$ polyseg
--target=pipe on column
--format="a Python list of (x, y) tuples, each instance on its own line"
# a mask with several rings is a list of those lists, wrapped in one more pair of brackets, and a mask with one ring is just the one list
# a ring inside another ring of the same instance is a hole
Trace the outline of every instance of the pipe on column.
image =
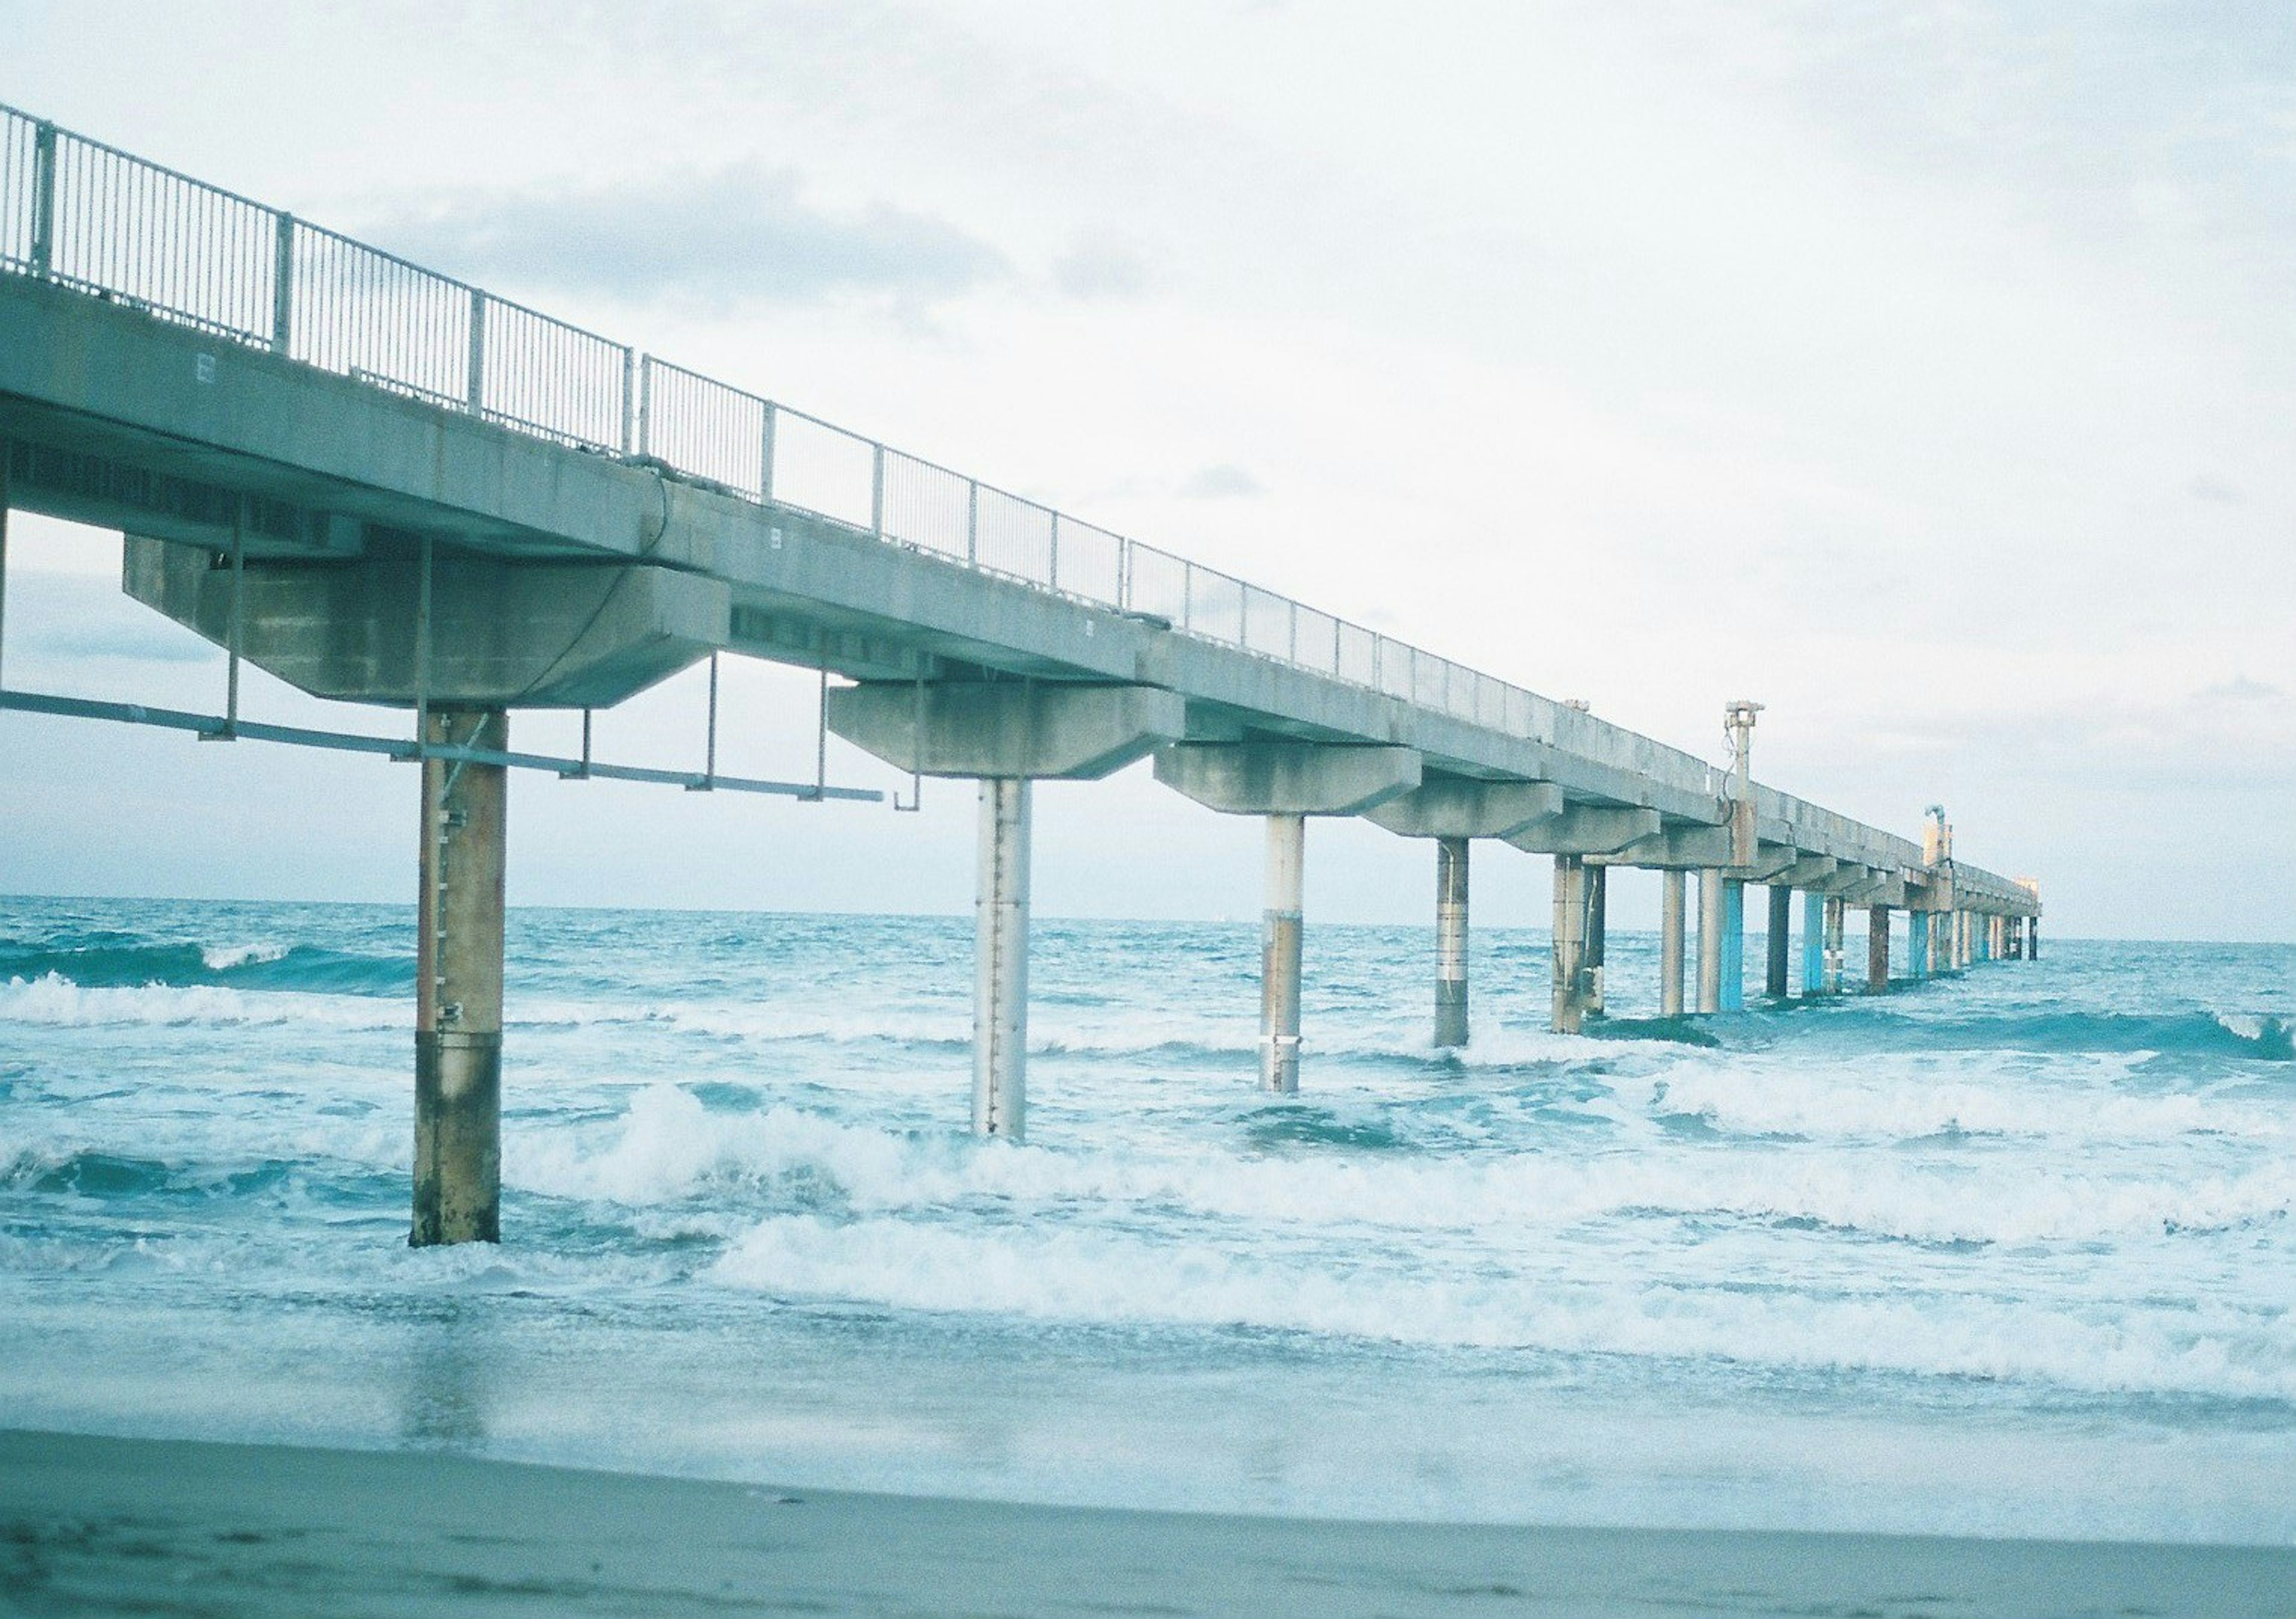
[(1555, 854), (1553, 864), (1552, 979), (1551, 1026), (1558, 1034), (1581, 1033), (1584, 1010), (1584, 943), (1587, 906), (1586, 868), (1582, 855)]
[(1868, 955), (1867, 987), (1870, 993), (1886, 992), (1890, 986), (1890, 906), (1878, 904), (1868, 906)]
[(1283, 1095), (1297, 1092), (1299, 1067), (1305, 816), (1295, 813), (1268, 815), (1263, 943), (1263, 998), (1261, 1028), (1261, 1083), (1263, 1091)]
[(1470, 1038), (1469, 984), (1469, 838), (1445, 837), (1437, 839), (1437, 968), (1434, 1045), (1439, 1048), (1464, 1046)]
[(1821, 993), (1824, 976), (1824, 933), (1826, 900), (1820, 893), (1806, 891), (1804, 895), (1802, 929), (1802, 995), (1808, 997)]
[[(422, 764), (422, 838), (419, 863), (415, 1125), (411, 1247), (499, 1240), (501, 1080), (507, 767), (500, 765), (426, 757)], [(422, 740), (428, 745), (499, 750), (507, 748), (507, 715), (501, 709), (432, 708), (427, 714)]]
[(1718, 868), (1706, 868), (1700, 871), (1699, 939), (1696, 1010), (1704, 1015), (1721, 1010), (1723, 976), (1723, 939), (1725, 921), (1724, 875)]
[(1723, 934), (1721, 959), (1720, 1006), (1723, 1010), (1741, 1010), (1744, 1004), (1743, 933), (1744, 883), (1737, 878), (1724, 879)]
[(1824, 953), (1821, 989), (1824, 994), (1841, 993), (1845, 966), (1846, 901), (1838, 895), (1826, 897), (1824, 904)]
[(1791, 913), (1792, 891), (1790, 887), (1774, 885), (1768, 888), (1768, 910), (1766, 939), (1766, 993), (1773, 999), (1784, 999), (1789, 992)]
[(975, 1134), (1022, 1141), (1026, 1125), (1026, 1060), (1032, 785), (1026, 778), (988, 778), (980, 781), (976, 914), (973, 1127)]
[(1607, 866), (1591, 865), (1586, 870), (1587, 904), (1583, 953), (1583, 1002), (1585, 1016), (1599, 1018), (1605, 1015), (1604, 980), (1606, 923)]
[(1685, 939), (1686, 904), (1686, 874), (1679, 868), (1662, 871), (1660, 962), (1660, 1016), (1674, 1018), (1683, 1013), (1685, 978)]

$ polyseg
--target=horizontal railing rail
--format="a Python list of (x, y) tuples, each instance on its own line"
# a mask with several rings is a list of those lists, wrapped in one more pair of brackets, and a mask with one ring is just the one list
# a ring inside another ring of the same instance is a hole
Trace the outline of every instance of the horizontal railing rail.
[[(0, 104), (0, 270), (67, 285), (522, 435), (646, 462), (757, 503), (793, 509), (983, 571), (1168, 626), (1173, 630), (1542, 744), (1571, 748), (1575, 728), (1599, 724), (1570, 707), (758, 395), (701, 375), (390, 253)], [(1713, 782), (1712, 765), (1687, 752), (1636, 735), (1638, 766), (1678, 784)]]

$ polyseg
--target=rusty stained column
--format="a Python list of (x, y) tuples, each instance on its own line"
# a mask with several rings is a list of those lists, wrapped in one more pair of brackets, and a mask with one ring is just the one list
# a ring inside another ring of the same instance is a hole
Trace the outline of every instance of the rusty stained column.
[(1684, 1008), (1686, 906), (1686, 872), (1677, 867), (1661, 871), (1660, 1015), (1667, 1018), (1681, 1017)]
[(1582, 951), (1583, 972), (1583, 1010), (1587, 1017), (1599, 1019), (1606, 1015), (1604, 976), (1607, 923), (1607, 866), (1589, 865), (1586, 873), (1587, 905)]
[(1439, 1049), (1467, 1045), (1470, 1034), (1469, 993), (1469, 839), (1463, 837), (1437, 838), (1437, 968), (1434, 1045)]
[(1552, 932), (1552, 986), (1551, 1026), (1555, 1033), (1577, 1034), (1582, 1031), (1584, 1013), (1584, 943), (1587, 905), (1586, 866), (1582, 856), (1559, 854), (1554, 857), (1554, 902)]
[(1867, 989), (1874, 993), (1889, 989), (1890, 975), (1890, 929), (1891, 909), (1889, 905), (1876, 904), (1868, 907), (1868, 958)]
[(1300, 1061), (1305, 814), (1275, 814), (1267, 816), (1267, 846), (1263, 924), (1263, 1002), (1261, 1028), (1261, 1083), (1263, 1091), (1282, 1095), (1297, 1092)]
[[(498, 1240), (507, 770), (504, 765), (430, 757), (422, 764), (422, 838), (419, 869), (415, 1132), (412, 1247)], [(507, 747), (507, 715), (501, 709), (431, 708), (422, 738), (426, 744), (501, 751)]]
[(1784, 999), (1789, 994), (1789, 983), (1792, 888), (1788, 887), (1773, 885), (1768, 888), (1767, 916), (1766, 941), (1766, 993), (1770, 998)]

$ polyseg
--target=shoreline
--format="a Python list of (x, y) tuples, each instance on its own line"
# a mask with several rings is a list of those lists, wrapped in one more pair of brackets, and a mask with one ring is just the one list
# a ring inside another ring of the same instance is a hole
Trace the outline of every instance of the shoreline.
[(1545, 1527), (1281, 1519), (864, 1494), (578, 1469), (424, 1451), (376, 1451), (94, 1436), (0, 1429), (0, 1613), (32, 1615), (686, 1614), (783, 1611), (851, 1615), (1130, 1613), (1280, 1615), (1432, 1615), (1462, 1611), (1601, 1615), (1936, 1613), (2016, 1619), (2109, 1611), (2202, 1616), (2296, 1613), (2296, 1548), (1732, 1531)]

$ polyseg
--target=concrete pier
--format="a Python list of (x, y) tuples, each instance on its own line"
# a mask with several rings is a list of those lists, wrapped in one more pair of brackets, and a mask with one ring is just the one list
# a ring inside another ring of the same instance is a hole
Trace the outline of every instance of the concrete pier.
[(1775, 884), (1768, 888), (1768, 909), (1766, 940), (1766, 994), (1774, 999), (1784, 999), (1789, 994), (1790, 937), (1792, 889)]
[(977, 1133), (1020, 1140), (1025, 1134), (1028, 965), (1033, 780), (1095, 780), (1140, 758), (1184, 729), (1184, 706), (1169, 692), (1136, 686), (1046, 685), (1019, 682), (865, 683), (824, 691), (824, 717), (827, 729), (901, 770), (979, 781), (972, 1126)]
[(1908, 936), (1908, 971), (1910, 976), (1918, 980), (1930, 977), (1929, 912), (1919, 910), (1910, 910), (1907, 914)]
[(1702, 1014), (1713, 1014), (1722, 1010), (1723, 940), (1725, 923), (1724, 873), (1718, 868), (1706, 868), (1700, 871), (1699, 936), (1696, 1010)]
[(1837, 894), (1825, 897), (1824, 920), (1824, 957), (1821, 993), (1833, 994), (1841, 993), (1845, 965), (1846, 901)]
[(1867, 988), (1872, 993), (1887, 992), (1890, 979), (1890, 906), (1876, 904), (1868, 907), (1868, 948)]
[(1439, 1048), (1464, 1046), (1470, 1037), (1469, 979), (1469, 915), (1470, 840), (1463, 836), (1436, 838), (1436, 868), (1437, 968), (1433, 1044)]
[(980, 780), (976, 921), (973, 1128), (976, 1134), (1023, 1140), (1026, 1123), (1026, 1060), (1032, 784), (1027, 778), (992, 778)]
[(1587, 875), (1584, 856), (1557, 854), (1553, 861), (1552, 977), (1551, 1026), (1554, 1033), (1577, 1034), (1582, 1030), (1585, 1010), (1585, 936), (1587, 901)]
[(1719, 1008), (1730, 1012), (1744, 1009), (1743, 918), (1745, 882), (1736, 878), (1725, 878), (1722, 889), (1723, 902), (1720, 964)]
[(1684, 1008), (1686, 873), (1677, 867), (1662, 871), (1660, 982), (1661, 1017), (1680, 1017)]
[[(412, 1247), (499, 1240), (501, 1102), (507, 770), (501, 765), (430, 758), (422, 766), (417, 944), (417, 1017)], [(499, 751), (507, 748), (507, 716), (501, 709), (430, 710), (422, 740), (431, 745)]]
[(1297, 1092), (1300, 1059), (1305, 814), (1291, 812), (1267, 816), (1267, 855), (1263, 925), (1263, 990), (1260, 1035), (1262, 1090), (1276, 1094)]
[(1820, 892), (1809, 891), (1803, 895), (1801, 993), (1806, 998), (1822, 993), (1824, 963), (1824, 936), (1826, 899)]
[(1423, 776), (1416, 786), (1375, 803), (1363, 812), (1366, 819), (1400, 836), (1433, 840), (1437, 846), (1437, 977), (1434, 1043), (1438, 1048), (1462, 1046), (1470, 1039), (1468, 949), (1469, 853), (1473, 838), (1498, 838), (1559, 815), (1564, 805), (1562, 794), (1547, 782), (1496, 783), (1453, 776)]
[(1300, 1064), (1302, 888), (1306, 816), (1365, 814), (1422, 787), (1423, 757), (1414, 750), (1394, 747), (1329, 746), (1275, 740), (1242, 740), (1232, 742), (1179, 742), (1156, 751), (1153, 768), (1157, 781), (1219, 814), (1264, 815), (1267, 827), (1261, 1029), (1263, 1089), (1282, 1094), (1297, 1091)]

